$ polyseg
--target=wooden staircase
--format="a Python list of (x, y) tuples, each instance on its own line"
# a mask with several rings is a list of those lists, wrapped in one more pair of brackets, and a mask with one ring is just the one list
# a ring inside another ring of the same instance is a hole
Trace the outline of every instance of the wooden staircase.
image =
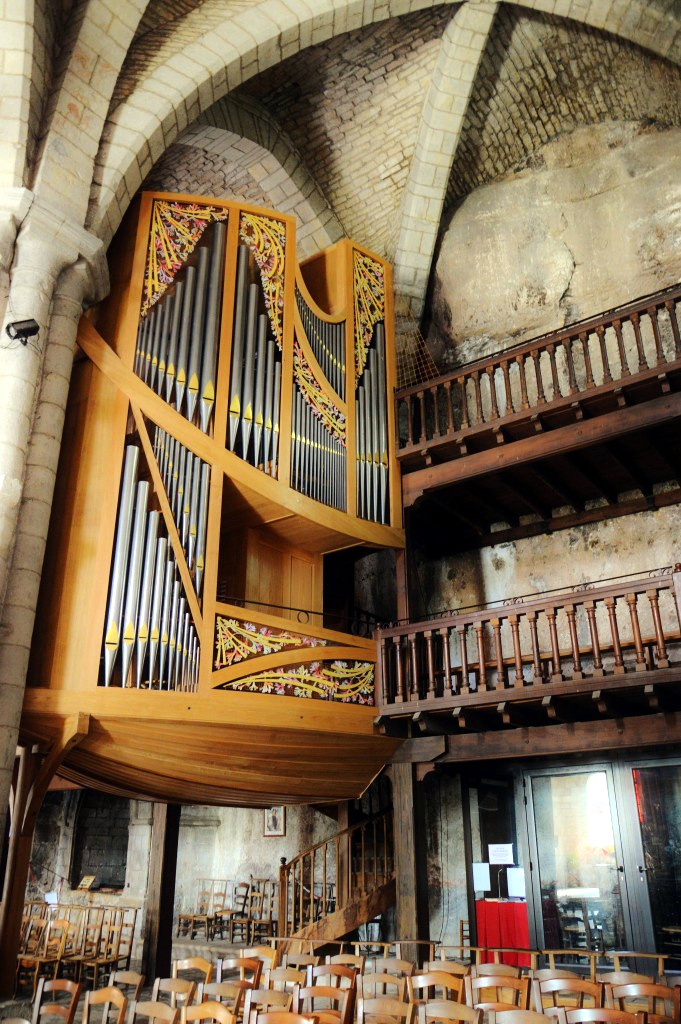
[(278, 936), (294, 939), (332, 940), (342, 938), (389, 909), (395, 902), (395, 874), (394, 867), (392, 810), (385, 810), (343, 830), (303, 852), (280, 868)]

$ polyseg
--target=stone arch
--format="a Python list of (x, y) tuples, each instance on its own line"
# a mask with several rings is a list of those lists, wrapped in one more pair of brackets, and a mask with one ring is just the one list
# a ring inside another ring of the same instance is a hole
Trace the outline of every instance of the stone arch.
[[(344, 32), (408, 12), (418, 6), (406, 0), (389, 0), (387, 5), (378, 7), (373, 0), (298, 0), (289, 7), (276, 0), (263, 0), (257, 7), (240, 11), (230, 19), (226, 0), (206, 0), (204, 14), (217, 6), (225, 9), (225, 22), (188, 42), (159, 67), (154, 69), (112, 113), (104, 130), (96, 164), (96, 181), (91, 198), (89, 225), (106, 243), (112, 237), (130, 200), (158, 157), (198, 115), (236, 86), (295, 52)], [(598, 0), (577, 6), (570, 0), (512, 0), (525, 6), (546, 10), (611, 32), (678, 62), (681, 51), (681, 17), (638, 0), (614, 0), (609, 6)], [(433, 0), (420, 0), (419, 7), (433, 6)]]

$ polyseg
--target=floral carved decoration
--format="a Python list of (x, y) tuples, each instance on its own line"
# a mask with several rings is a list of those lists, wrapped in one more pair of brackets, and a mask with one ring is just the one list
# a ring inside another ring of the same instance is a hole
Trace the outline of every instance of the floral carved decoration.
[(324, 647), (327, 642), (323, 639), (290, 632), (231, 618), (216, 616), (215, 660), (214, 665), (215, 669), (222, 669), (256, 656), (265, 655), (299, 647)]
[(307, 361), (297, 340), (294, 343), (294, 379), (304, 399), (312, 409), (313, 413), (322, 423), (328, 432), (344, 447), (346, 443), (346, 423), (344, 414), (336, 407), (329, 396), (318, 383)]
[(286, 227), (284, 223), (272, 218), (249, 213), (242, 213), (240, 221), (240, 237), (243, 242), (247, 243), (258, 266), (266, 305), (276, 343), (281, 351), (283, 345), (284, 270), (285, 262)]
[(327, 700), (366, 705), (374, 705), (374, 664), (367, 662), (337, 660), (315, 662), (265, 671), (220, 684), (216, 689), (247, 691), (278, 695)]
[(385, 317), (385, 289), (384, 270), (380, 263), (354, 249), (353, 254), (355, 349), (355, 373), (356, 379), (360, 378), (365, 367), (375, 325)]
[(227, 220), (228, 211), (222, 208), (188, 202), (155, 200), (153, 204), (149, 240), (145, 270), (141, 315), (145, 316), (172, 283), (177, 272), (192, 254), (208, 225), (213, 222)]

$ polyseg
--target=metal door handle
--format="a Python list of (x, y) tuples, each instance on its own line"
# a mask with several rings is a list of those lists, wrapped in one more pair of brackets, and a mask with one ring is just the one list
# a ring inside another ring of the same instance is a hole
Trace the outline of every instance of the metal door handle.
[(640, 874), (647, 873), (649, 869), (641, 865), (638, 865), (638, 869)]

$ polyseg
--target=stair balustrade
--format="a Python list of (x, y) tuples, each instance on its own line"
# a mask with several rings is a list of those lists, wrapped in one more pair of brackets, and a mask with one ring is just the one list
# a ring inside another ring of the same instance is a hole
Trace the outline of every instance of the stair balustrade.
[(279, 937), (293, 936), (331, 914), (337, 913), (388, 883), (394, 878), (392, 810), (385, 810), (340, 832), (308, 849), (280, 867), (278, 930)]
[(425, 621), (404, 624), (378, 630), (380, 691), (379, 710), (381, 714), (411, 713), (470, 704), (489, 704), (517, 695), (529, 698), (544, 694), (574, 692), (581, 688), (608, 685), (610, 680), (650, 681), (678, 677), (681, 666), (681, 636), (679, 614), (681, 603), (681, 563), (643, 575), (525, 598), (513, 598), (491, 607), (450, 613)]
[(678, 286), (478, 360), (429, 381), (396, 391), (396, 418), (398, 434), (398, 455), (404, 471), (417, 467), (428, 453), (444, 447), (447, 459), (467, 454), (467, 443), (485, 432), (491, 433), (493, 445), (507, 439), (497, 432), (506, 428), (511, 430), (533, 417), (552, 418), (556, 426), (571, 421), (571, 408), (584, 401), (597, 403), (609, 398), (615, 405), (626, 404), (625, 395), (638, 402), (646, 388), (658, 378), (658, 393), (669, 388), (659, 376), (681, 367), (681, 333), (678, 321), (681, 290)]

